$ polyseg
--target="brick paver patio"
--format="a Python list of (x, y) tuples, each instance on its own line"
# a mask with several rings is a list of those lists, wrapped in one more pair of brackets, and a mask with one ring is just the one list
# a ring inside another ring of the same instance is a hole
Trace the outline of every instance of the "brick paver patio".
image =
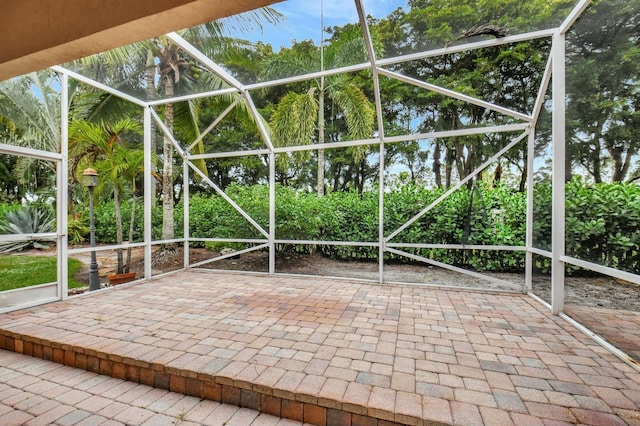
[(143, 283), (0, 316), (0, 347), (118, 378), (244, 407), (290, 419), (323, 425), (457, 424), (541, 425), (545, 424), (640, 425), (640, 374), (562, 319), (551, 314), (529, 296), (357, 282), (226, 273), (196, 270), (165, 276)]

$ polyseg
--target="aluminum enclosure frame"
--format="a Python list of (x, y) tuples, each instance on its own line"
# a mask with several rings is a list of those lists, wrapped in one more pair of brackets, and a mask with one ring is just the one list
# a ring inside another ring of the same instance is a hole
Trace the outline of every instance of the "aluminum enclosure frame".
[[(556, 315), (561, 314), (564, 307), (564, 287), (565, 265), (572, 265), (639, 284), (640, 276), (571, 257), (565, 254), (565, 198), (564, 187), (565, 163), (565, 34), (590, 4), (592, 0), (581, 0), (561, 25), (556, 28), (432, 50), (399, 57), (380, 59), (375, 57), (362, 0), (354, 0), (369, 60), (361, 64), (265, 82), (244, 85), (175, 32), (166, 37), (232, 87), (224, 89), (152, 101), (144, 101), (60, 66), (51, 67), (62, 76), (61, 128), (62, 140), (61, 153), (43, 152), (0, 143), (0, 152), (55, 161), (58, 165), (57, 184), (58, 227), (55, 234), (47, 235), (58, 242), (58, 269), (57, 300), (67, 299), (67, 257), (72, 254), (88, 252), (92, 249), (68, 249), (67, 244), (66, 196), (68, 187), (68, 100), (69, 78), (90, 85), (142, 107), (144, 118), (144, 242), (114, 245), (93, 250), (111, 250), (116, 248), (145, 247), (145, 280), (152, 278), (151, 259), (153, 246), (168, 243), (179, 243), (185, 246), (184, 268), (193, 268), (238, 254), (265, 249), (269, 250), (269, 274), (275, 274), (275, 248), (277, 244), (319, 244), (343, 246), (362, 246), (379, 248), (379, 283), (384, 282), (384, 253), (391, 253), (460, 273), (502, 284), (507, 282), (409, 253), (403, 249), (420, 248), (475, 249), (525, 252), (525, 287), (532, 292), (533, 255), (551, 259), (552, 268), (551, 303), (541, 301)], [(553, 158), (552, 251), (538, 249), (533, 242), (533, 172), (527, 175), (526, 242), (524, 246), (493, 246), (430, 244), (408, 244), (393, 241), (400, 233), (510, 149), (524, 141), (528, 169), (533, 171), (535, 130), (550, 85), (552, 90), (552, 152)], [(299, 151), (351, 147), (361, 145), (378, 145), (380, 186), (379, 199), (379, 241), (318, 241), (276, 239), (275, 155)], [(362, 70), (371, 70), (374, 90), (378, 136), (370, 139), (289, 147), (275, 147), (251, 96), (253, 90)], [(444, 138), (505, 132), (518, 134), (511, 141), (470, 174), (466, 176), (429, 206), (394, 231), (385, 229), (384, 213), (384, 165), (385, 145), (422, 139)], [(457, 52), (478, 49), (549, 37), (552, 47), (533, 109), (527, 114), (412, 78), (387, 69), (390, 65)], [(424, 90), (432, 91), (451, 98), (483, 107), (515, 119), (520, 123), (449, 131), (391, 136), (385, 134), (379, 83), (380, 75), (397, 80)], [(151, 131), (152, 121), (171, 139), (176, 152), (183, 160), (183, 181), (185, 192), (184, 237), (168, 241), (152, 240), (151, 227)], [(249, 155), (269, 155), (269, 227), (264, 228), (230, 198), (194, 165), (194, 160), (237, 157)], [(189, 181), (195, 174), (209, 185), (265, 238), (253, 239), (195, 238), (190, 236), (189, 217)], [(186, 142), (184, 149), (164, 125), (154, 108), (168, 103), (229, 94), (236, 95), (236, 100), (211, 123), (198, 139)], [(264, 143), (264, 149), (193, 155), (190, 150), (241, 103), (245, 102), (254, 119)], [(202, 242), (236, 242), (255, 245), (238, 252), (191, 264), (189, 260), (189, 243)], [(15, 239), (32, 237), (19, 234)]]

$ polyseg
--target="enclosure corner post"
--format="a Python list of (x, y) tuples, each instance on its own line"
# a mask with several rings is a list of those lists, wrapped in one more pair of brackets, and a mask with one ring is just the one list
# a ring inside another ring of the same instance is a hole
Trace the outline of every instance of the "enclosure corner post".
[(183, 161), (183, 235), (184, 239), (183, 258), (183, 268), (188, 268), (190, 263), (189, 254), (190, 242), (189, 244), (190, 233), (189, 231), (190, 227), (189, 214), (190, 216), (189, 203), (190, 192), (189, 189), (189, 176), (188, 153), (185, 153), (185, 157)]
[(526, 167), (527, 171), (526, 226), (526, 234), (525, 273), (525, 285), (528, 292), (531, 292), (533, 288), (533, 254), (531, 250), (533, 246), (534, 210), (534, 181), (533, 177), (534, 171), (535, 141), (535, 129), (532, 129), (528, 137)]
[(58, 161), (57, 174), (57, 237), (58, 289), (58, 297), (65, 301), (68, 297), (68, 228), (68, 175), (69, 171), (68, 164), (68, 145), (69, 97), (69, 82), (68, 75), (63, 73), (61, 85), (61, 120), (60, 124), (61, 128), (61, 138), (60, 151), (63, 158)]
[(151, 278), (152, 274), (151, 268), (152, 258), (151, 252), (152, 234), (152, 209), (151, 188), (153, 184), (152, 167), (152, 162), (151, 143), (152, 139), (151, 128), (151, 107), (147, 105), (144, 109), (144, 199), (144, 240), (145, 244), (144, 249), (144, 275), (147, 280)]
[(553, 74), (552, 83), (553, 95), (552, 164), (552, 224), (551, 307), (554, 315), (558, 315), (564, 309), (565, 281), (565, 266), (562, 260), (565, 250), (565, 174), (566, 162), (565, 103), (565, 37), (563, 33), (557, 32), (553, 39)]
[(269, 274), (272, 275), (276, 273), (275, 262), (275, 207), (276, 197), (275, 184), (276, 186), (275, 177), (275, 162), (276, 160), (274, 151), (270, 149), (269, 158)]

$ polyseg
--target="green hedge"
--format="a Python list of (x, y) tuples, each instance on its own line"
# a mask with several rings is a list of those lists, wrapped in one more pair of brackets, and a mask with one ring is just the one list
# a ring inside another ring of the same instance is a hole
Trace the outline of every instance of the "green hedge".
[[(587, 187), (577, 179), (566, 185), (566, 255), (640, 274), (640, 187), (632, 184), (599, 184)], [(523, 246), (525, 242), (526, 210), (526, 194), (513, 191), (506, 187), (488, 188), (477, 186), (473, 191), (462, 187), (392, 239), (392, 243), (424, 243)], [(276, 238), (283, 240), (303, 240), (376, 242), (378, 238), (378, 192), (335, 192), (319, 199), (314, 193), (298, 192), (290, 188), (276, 186)], [(190, 202), (191, 236), (195, 238), (265, 238), (221, 196), (194, 196)], [(520, 271), (524, 263), (524, 253), (509, 251), (429, 249), (406, 249), (411, 253), (459, 266), (490, 271)], [(408, 185), (385, 195), (385, 232), (387, 236), (405, 223), (443, 194), (443, 189), (430, 190)], [(269, 189), (266, 185), (246, 186), (231, 186), (226, 193), (268, 232), (269, 221)], [(537, 184), (534, 189), (534, 247), (549, 250), (551, 243), (551, 184)], [(378, 248), (321, 245), (317, 247), (300, 244), (277, 246), (280, 251), (312, 252), (317, 249), (329, 257), (345, 260), (353, 259), (376, 260), (378, 255)], [(96, 206), (97, 237), (99, 242), (115, 242), (115, 224), (113, 202)], [(152, 214), (154, 240), (160, 238), (162, 222), (161, 206), (157, 205)], [(142, 203), (137, 203), (135, 241), (143, 239), (143, 220)], [(183, 205), (178, 204), (175, 213), (176, 237), (182, 237), (183, 221)], [(122, 203), (124, 239), (128, 234), (130, 203)], [(549, 261), (545, 259), (537, 266), (548, 270)], [(386, 252), (386, 259), (396, 259), (395, 255)], [(1, 212), (14, 206), (0, 205)]]

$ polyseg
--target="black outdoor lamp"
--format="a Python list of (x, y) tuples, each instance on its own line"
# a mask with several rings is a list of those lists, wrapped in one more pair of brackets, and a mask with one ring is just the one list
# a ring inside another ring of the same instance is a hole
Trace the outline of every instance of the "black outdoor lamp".
[[(87, 187), (89, 191), (90, 224), (90, 246), (92, 249), (96, 247), (95, 233), (94, 210), (93, 193), (94, 189), (98, 184), (98, 174), (96, 170), (92, 168), (86, 168), (83, 173), (83, 185)], [(99, 290), (100, 288), (98, 269), (95, 250), (91, 250), (90, 272), (89, 277), (89, 291)]]

